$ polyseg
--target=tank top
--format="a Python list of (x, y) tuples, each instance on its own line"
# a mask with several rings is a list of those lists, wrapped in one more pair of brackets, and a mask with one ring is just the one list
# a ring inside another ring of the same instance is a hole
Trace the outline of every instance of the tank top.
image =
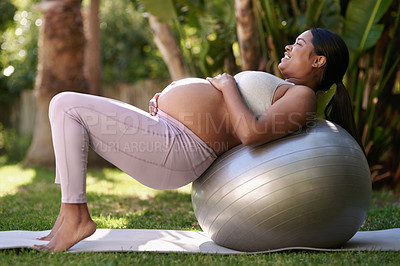
[(271, 74), (265, 72), (257, 71), (245, 71), (237, 74), (233, 77), (236, 81), (240, 95), (247, 106), (257, 117), (264, 113), (272, 104), (273, 98), (275, 92), (278, 87), (285, 84), (290, 85), (295, 85)]

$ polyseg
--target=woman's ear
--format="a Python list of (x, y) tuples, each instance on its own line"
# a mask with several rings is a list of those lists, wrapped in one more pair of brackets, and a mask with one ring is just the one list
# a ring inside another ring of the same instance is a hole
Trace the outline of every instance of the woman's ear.
[(316, 58), (315, 58), (313, 63), (312, 66), (318, 68), (323, 67), (326, 63), (326, 57), (324, 56), (316, 56)]

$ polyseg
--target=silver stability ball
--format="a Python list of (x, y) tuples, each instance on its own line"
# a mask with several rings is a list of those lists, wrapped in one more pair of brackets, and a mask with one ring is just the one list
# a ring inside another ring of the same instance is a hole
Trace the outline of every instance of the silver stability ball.
[(250, 252), (292, 247), (334, 248), (343, 245), (358, 231), (366, 216), (369, 207), (371, 192), (371, 184), (369, 167), (363, 152), (350, 134), (340, 127), (326, 120), (316, 119), (315, 123), (304, 128), (299, 132), (267, 144), (255, 147), (245, 146), (238, 146), (219, 157), (192, 186), (192, 201), (195, 214), (201, 227), (215, 243), (228, 248)]

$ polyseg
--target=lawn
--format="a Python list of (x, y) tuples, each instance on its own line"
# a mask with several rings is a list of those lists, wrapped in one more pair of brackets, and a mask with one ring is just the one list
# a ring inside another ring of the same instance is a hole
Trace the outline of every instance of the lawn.
[[(128, 176), (117, 169), (90, 170), (87, 179), (88, 203), (93, 219), (97, 224), (98, 228), (141, 228), (156, 229), (201, 230), (194, 215), (191, 204), (190, 191), (190, 186), (171, 191), (157, 191), (144, 187)], [(186, 264), (191, 265), (253, 265), (257, 264), (284, 265), (316, 265), (337, 264), (400, 265), (400, 252), (328, 252), (292, 251), (268, 254), (246, 255), (217, 255), (172, 253), (164, 254), (143, 252), (139, 253), (82, 253), (76, 254), (60, 253), (54, 254), (28, 249), (20, 250), (0, 250), (0, 265), (154, 265)], [(60, 191), (59, 186), (54, 184), (54, 171), (42, 168), (23, 168), (18, 164), (0, 166), (0, 230), (46, 230), (51, 228), (57, 216), (60, 202)], [(400, 227), (400, 195), (389, 191), (380, 190), (374, 191), (370, 210), (361, 230), (376, 230)]]

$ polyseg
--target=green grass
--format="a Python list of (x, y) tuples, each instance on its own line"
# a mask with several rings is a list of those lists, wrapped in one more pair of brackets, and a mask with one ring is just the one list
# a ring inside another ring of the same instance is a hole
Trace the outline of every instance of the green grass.
[[(100, 228), (140, 228), (157, 229), (200, 230), (192, 209), (190, 195), (190, 186), (171, 191), (157, 191), (144, 187), (117, 169), (105, 169), (101, 170), (90, 170), (87, 178), (88, 203), (93, 219)], [(62, 253), (53, 254), (39, 252), (29, 249), (17, 249), (13, 250), (0, 250), (0, 265), (173, 265), (178, 264), (201, 265), (255, 265), (259, 264), (274, 265), (318, 265), (335, 264), (347, 265), (351, 264), (374, 265), (398, 265), (400, 258), (400, 252), (327, 252), (293, 251), (268, 254), (246, 255), (216, 255), (172, 253), (116, 253), (112, 252), (98, 253), (80, 253), (76, 254)], [(46, 230), (51, 228), (57, 216), (60, 204), (60, 191), (59, 186), (54, 184), (54, 171), (42, 168), (32, 168), (24, 169), (19, 164), (0, 166), (0, 230)], [(373, 191), (373, 198), (370, 210), (361, 230), (375, 230), (400, 227), (400, 196), (389, 191)]]

